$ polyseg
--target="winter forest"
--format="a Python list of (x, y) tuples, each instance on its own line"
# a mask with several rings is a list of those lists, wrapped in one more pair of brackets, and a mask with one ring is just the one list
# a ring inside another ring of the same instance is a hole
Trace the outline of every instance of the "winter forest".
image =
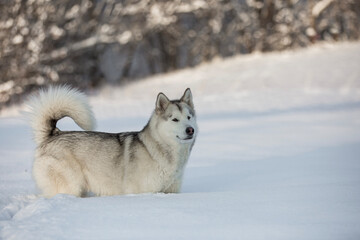
[(360, 38), (360, 1), (354, 0), (191, 0), (184, 1), (150, 0), (123, 0), (119, 1), (61, 0), (50, 1), (44, 0), (14, 1), (0, 0), (0, 108), (20, 101), (22, 97), (38, 87), (53, 83), (66, 83), (84, 89), (91, 89), (106, 84), (121, 84), (152, 75), (195, 66), (218, 57), (225, 57), (256, 52), (278, 51), (293, 48), (302, 48), (321, 41), (352, 41)]

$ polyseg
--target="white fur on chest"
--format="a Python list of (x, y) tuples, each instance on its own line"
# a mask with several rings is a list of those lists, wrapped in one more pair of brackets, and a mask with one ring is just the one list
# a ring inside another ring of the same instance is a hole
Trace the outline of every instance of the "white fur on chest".
[(190, 151), (190, 147), (186, 144), (181, 146), (168, 146), (168, 150), (166, 154), (164, 154), (164, 151), (158, 151), (155, 146), (152, 146), (152, 149), (149, 150), (151, 156), (151, 160), (153, 163), (146, 173), (143, 173), (148, 176), (144, 179), (148, 182), (144, 184), (149, 188), (148, 191), (151, 192), (163, 192), (170, 187), (175, 183), (181, 184), (182, 179), (185, 167), (188, 160)]
[(163, 191), (168, 188), (175, 182), (181, 182), (182, 180), (183, 175), (185, 167), (189, 157), (189, 147), (184, 147), (177, 149), (177, 150), (174, 154), (175, 158), (170, 161), (168, 159), (160, 158), (159, 161), (159, 179), (161, 187), (161, 191)]

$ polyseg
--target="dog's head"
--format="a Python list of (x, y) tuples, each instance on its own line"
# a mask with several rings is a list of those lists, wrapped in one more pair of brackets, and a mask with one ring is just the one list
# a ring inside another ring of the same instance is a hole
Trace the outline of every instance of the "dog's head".
[(180, 100), (169, 100), (164, 93), (159, 93), (157, 97), (156, 104), (155, 113), (159, 119), (157, 126), (159, 133), (162, 138), (172, 141), (177, 141), (181, 143), (191, 143), (195, 140), (197, 133), (197, 129), (196, 118), (192, 96), (191, 91), (188, 87), (184, 93)]

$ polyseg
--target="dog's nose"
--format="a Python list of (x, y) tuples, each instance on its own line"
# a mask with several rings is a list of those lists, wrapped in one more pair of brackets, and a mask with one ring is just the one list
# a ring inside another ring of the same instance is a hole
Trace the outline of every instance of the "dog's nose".
[(192, 136), (194, 133), (194, 129), (191, 127), (187, 127), (186, 130), (186, 134), (190, 136)]

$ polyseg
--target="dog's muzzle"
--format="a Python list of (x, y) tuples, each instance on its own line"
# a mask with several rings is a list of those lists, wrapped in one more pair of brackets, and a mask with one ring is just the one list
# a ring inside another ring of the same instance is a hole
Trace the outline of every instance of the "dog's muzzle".
[(192, 139), (195, 132), (194, 128), (190, 127), (188, 127), (185, 129), (186, 137), (183, 139), (178, 136), (176, 136), (178, 139), (183, 140), (190, 140)]

